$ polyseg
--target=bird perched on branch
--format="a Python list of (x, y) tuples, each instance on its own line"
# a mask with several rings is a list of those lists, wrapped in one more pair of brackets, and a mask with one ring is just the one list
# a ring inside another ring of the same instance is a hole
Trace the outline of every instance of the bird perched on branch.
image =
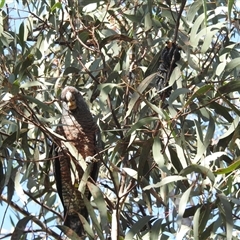
[[(67, 140), (60, 143), (55, 149), (56, 160), (55, 161), (55, 174), (57, 189), (64, 208), (64, 225), (70, 228), (80, 236), (84, 235), (84, 230), (79, 215), (82, 215), (87, 221), (88, 217), (88, 212), (83, 200), (82, 194), (79, 190), (79, 185), (82, 179), (85, 170), (81, 165), (81, 161), (79, 161), (78, 157), (85, 160), (97, 154), (97, 148), (96, 137), (98, 130), (97, 124), (95, 123), (87, 105), (79, 91), (75, 88), (70, 86), (64, 88), (61, 94), (62, 106), (62, 115), (60, 123), (56, 130), (57, 134), (62, 136)], [(96, 180), (98, 172), (98, 162), (91, 163), (89, 180), (94, 182)], [(91, 196), (86, 186), (84, 194), (89, 200)], [(76, 154), (70, 153), (68, 143), (76, 150)]]
[[(157, 91), (159, 91), (168, 86), (168, 83), (170, 79), (171, 74), (176, 66), (176, 62), (180, 60), (180, 53), (181, 47), (179, 47), (176, 43), (169, 41), (167, 41), (165, 47), (162, 52), (161, 55), (160, 65), (158, 69), (158, 72), (156, 78), (155, 84)], [(170, 94), (170, 89), (166, 89), (168, 90), (166, 96), (169, 96)]]

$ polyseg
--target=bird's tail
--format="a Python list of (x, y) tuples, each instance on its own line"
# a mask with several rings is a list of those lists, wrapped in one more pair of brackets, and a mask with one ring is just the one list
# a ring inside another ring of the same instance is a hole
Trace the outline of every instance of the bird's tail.
[[(64, 225), (70, 228), (71, 229), (80, 236), (80, 237), (84, 235), (85, 231), (84, 230), (83, 225), (78, 214), (77, 213), (73, 213), (71, 214), (67, 213), (65, 217), (65, 220)], [(86, 207), (85, 209), (81, 209), (81, 213), (80, 214), (87, 219), (88, 213)]]

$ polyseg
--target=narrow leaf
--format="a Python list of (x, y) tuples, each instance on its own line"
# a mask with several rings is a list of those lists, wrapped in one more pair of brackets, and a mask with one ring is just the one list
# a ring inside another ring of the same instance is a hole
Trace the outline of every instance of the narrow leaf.
[(190, 194), (192, 190), (192, 186), (190, 187), (183, 193), (179, 203), (178, 216), (177, 223), (178, 221), (179, 226), (181, 226), (181, 221), (183, 217), (183, 215), (186, 209), (187, 204), (189, 200)]
[[(230, 82), (229, 82), (223, 86), (218, 89), (218, 91), (222, 94), (227, 94), (231, 93), (235, 91), (240, 91), (240, 81), (232, 81)], [(240, 61), (240, 57), (238, 60), (238, 64)]]
[(143, 126), (143, 125), (148, 124), (155, 120), (156, 120), (160, 119), (156, 117), (147, 117), (142, 119), (141, 119), (131, 127), (131, 129), (127, 132), (126, 137), (130, 135), (135, 131)]
[(143, 92), (145, 90), (155, 77), (156, 75), (156, 73), (154, 73), (144, 79), (140, 84), (137, 89), (133, 94), (130, 101), (128, 106), (128, 110), (126, 114), (125, 118), (131, 114), (132, 110), (135, 105), (137, 101), (141, 96), (141, 95)]
[(202, 174), (208, 177), (212, 182), (213, 184), (215, 181), (215, 177), (211, 170), (203, 166), (197, 165), (198, 164), (194, 164), (190, 165), (184, 169), (180, 172), (180, 175), (184, 175), (185, 176), (192, 173), (193, 172), (201, 173)]
[(26, 226), (30, 219), (31, 221), (32, 217), (33, 216), (28, 216), (26, 217), (25, 217), (19, 221), (18, 222), (13, 233), (11, 237), (11, 240), (20, 239), (21, 239), (21, 238), (24, 233), (25, 228)]
[(62, 225), (56, 225), (56, 227), (57, 227), (68, 237), (72, 240), (82, 240), (82, 238), (77, 235), (78, 234), (73, 231), (73, 230), (66, 226)]
[(193, 233), (194, 239), (197, 239), (195, 240), (199, 239), (199, 230), (200, 214), (200, 208), (198, 208), (195, 213), (193, 219)]
[(204, 85), (195, 92), (194, 93), (189, 99), (185, 105), (184, 108), (185, 108), (192, 103), (194, 99), (199, 97), (205, 95), (208, 91), (213, 90), (213, 86), (211, 85)]
[(236, 158), (238, 159), (233, 163), (227, 167), (217, 169), (217, 170), (213, 172), (216, 174), (225, 174), (230, 173), (239, 168), (240, 164), (240, 158)]
[(0, 8), (2, 8), (5, 4), (5, 0), (1, 0), (0, 3)]
[(148, 190), (152, 188), (157, 188), (173, 182), (182, 181), (187, 179), (186, 177), (178, 176), (168, 176), (164, 178), (158, 183), (154, 184), (152, 184), (143, 188), (143, 190)]
[(46, 111), (46, 112), (53, 113), (54, 113), (53, 109), (43, 102), (31, 96), (23, 95), (22, 97), (33, 103), (34, 103), (40, 108)]
[(239, 122), (239, 117), (236, 115), (235, 119), (233, 121), (227, 131), (220, 136), (219, 139), (223, 139), (231, 134), (237, 129)]
[(226, 239), (232, 239), (233, 225), (232, 209), (231, 205), (228, 200), (226, 196), (224, 194), (220, 193), (219, 195), (218, 193), (218, 198), (219, 198), (221, 202), (223, 207), (224, 213), (223, 213), (225, 218), (227, 219), (225, 221), (226, 225)]
[(147, 225), (149, 221), (154, 217), (151, 216), (145, 216), (143, 217), (135, 223), (132, 227), (128, 232), (125, 237), (125, 239), (134, 239), (134, 237), (143, 227)]
[(199, 7), (202, 7), (202, 2), (201, 0), (197, 0), (193, 2), (190, 6), (189, 10), (187, 11), (186, 12), (187, 16), (186, 14), (186, 18), (189, 24), (192, 24), (194, 19), (197, 15), (197, 13), (196, 15), (197, 11), (201, 8)]
[(107, 209), (103, 194), (102, 193), (102, 192), (97, 186), (90, 182), (87, 182), (88, 187), (93, 197), (95, 203), (98, 209), (100, 214), (101, 220), (102, 229), (106, 228), (108, 223), (108, 218), (107, 211), (108, 213)]
[(52, 12), (58, 8), (61, 9), (62, 8), (62, 4), (60, 2), (56, 2), (51, 8), (50, 11)]
[(90, 216), (94, 227), (97, 233), (99, 238), (102, 240), (104, 240), (104, 238), (103, 234), (102, 229), (99, 223), (95, 212), (94, 209), (91, 204), (87, 197), (84, 195), (83, 194), (83, 199), (89, 214), (89, 216)]
[(153, 147), (152, 152), (153, 150), (153, 157), (155, 161), (161, 169), (164, 165), (165, 161), (163, 154), (161, 152), (162, 149), (159, 137), (155, 137), (154, 140)]
[(207, 25), (207, 7), (206, 0), (202, 0), (204, 13), (204, 24), (206, 28)]
[(138, 178), (138, 174), (136, 170), (129, 168), (123, 168), (124, 171), (131, 177), (137, 180)]
[(228, 20), (230, 24), (231, 22), (231, 15), (233, 6), (235, 1), (233, 0), (229, 0), (227, 1), (228, 11)]

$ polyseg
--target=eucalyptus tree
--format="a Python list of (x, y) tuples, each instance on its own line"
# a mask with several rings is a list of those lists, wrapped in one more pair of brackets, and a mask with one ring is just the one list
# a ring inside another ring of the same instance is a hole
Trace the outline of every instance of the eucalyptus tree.
[[(83, 95), (100, 129), (102, 143), (101, 150), (101, 167), (96, 184), (87, 183), (92, 195), (91, 203), (85, 199), (91, 222), (84, 224), (87, 239), (221, 239), (239, 239), (239, 158), (240, 148), (239, 133), (239, 93), (240, 89), (239, 16), (237, 1), (201, 1), (119, 0), (39, 1), (31, 0), (8, 2), (1, 0), (0, 5), (0, 50), (1, 54), (0, 93), (0, 154), (1, 228), (1, 238), (10, 237), (14, 239), (67, 239), (79, 239), (74, 232), (63, 226), (63, 209), (57, 194), (52, 164), (55, 158), (51, 155), (51, 144), (65, 140), (54, 132), (61, 116), (61, 105), (58, 99), (61, 89), (68, 85), (76, 87)], [(174, 69), (167, 77), (167, 85), (159, 90), (155, 88), (163, 53), (167, 40), (178, 45), (181, 56)], [(76, 152), (69, 144), (69, 154), (77, 158)]]

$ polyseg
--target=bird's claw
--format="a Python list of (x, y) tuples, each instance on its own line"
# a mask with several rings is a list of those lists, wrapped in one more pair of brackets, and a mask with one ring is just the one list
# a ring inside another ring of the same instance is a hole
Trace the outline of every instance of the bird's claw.
[(98, 160), (92, 156), (87, 156), (85, 159), (86, 163), (89, 164), (93, 163), (98, 162)]

